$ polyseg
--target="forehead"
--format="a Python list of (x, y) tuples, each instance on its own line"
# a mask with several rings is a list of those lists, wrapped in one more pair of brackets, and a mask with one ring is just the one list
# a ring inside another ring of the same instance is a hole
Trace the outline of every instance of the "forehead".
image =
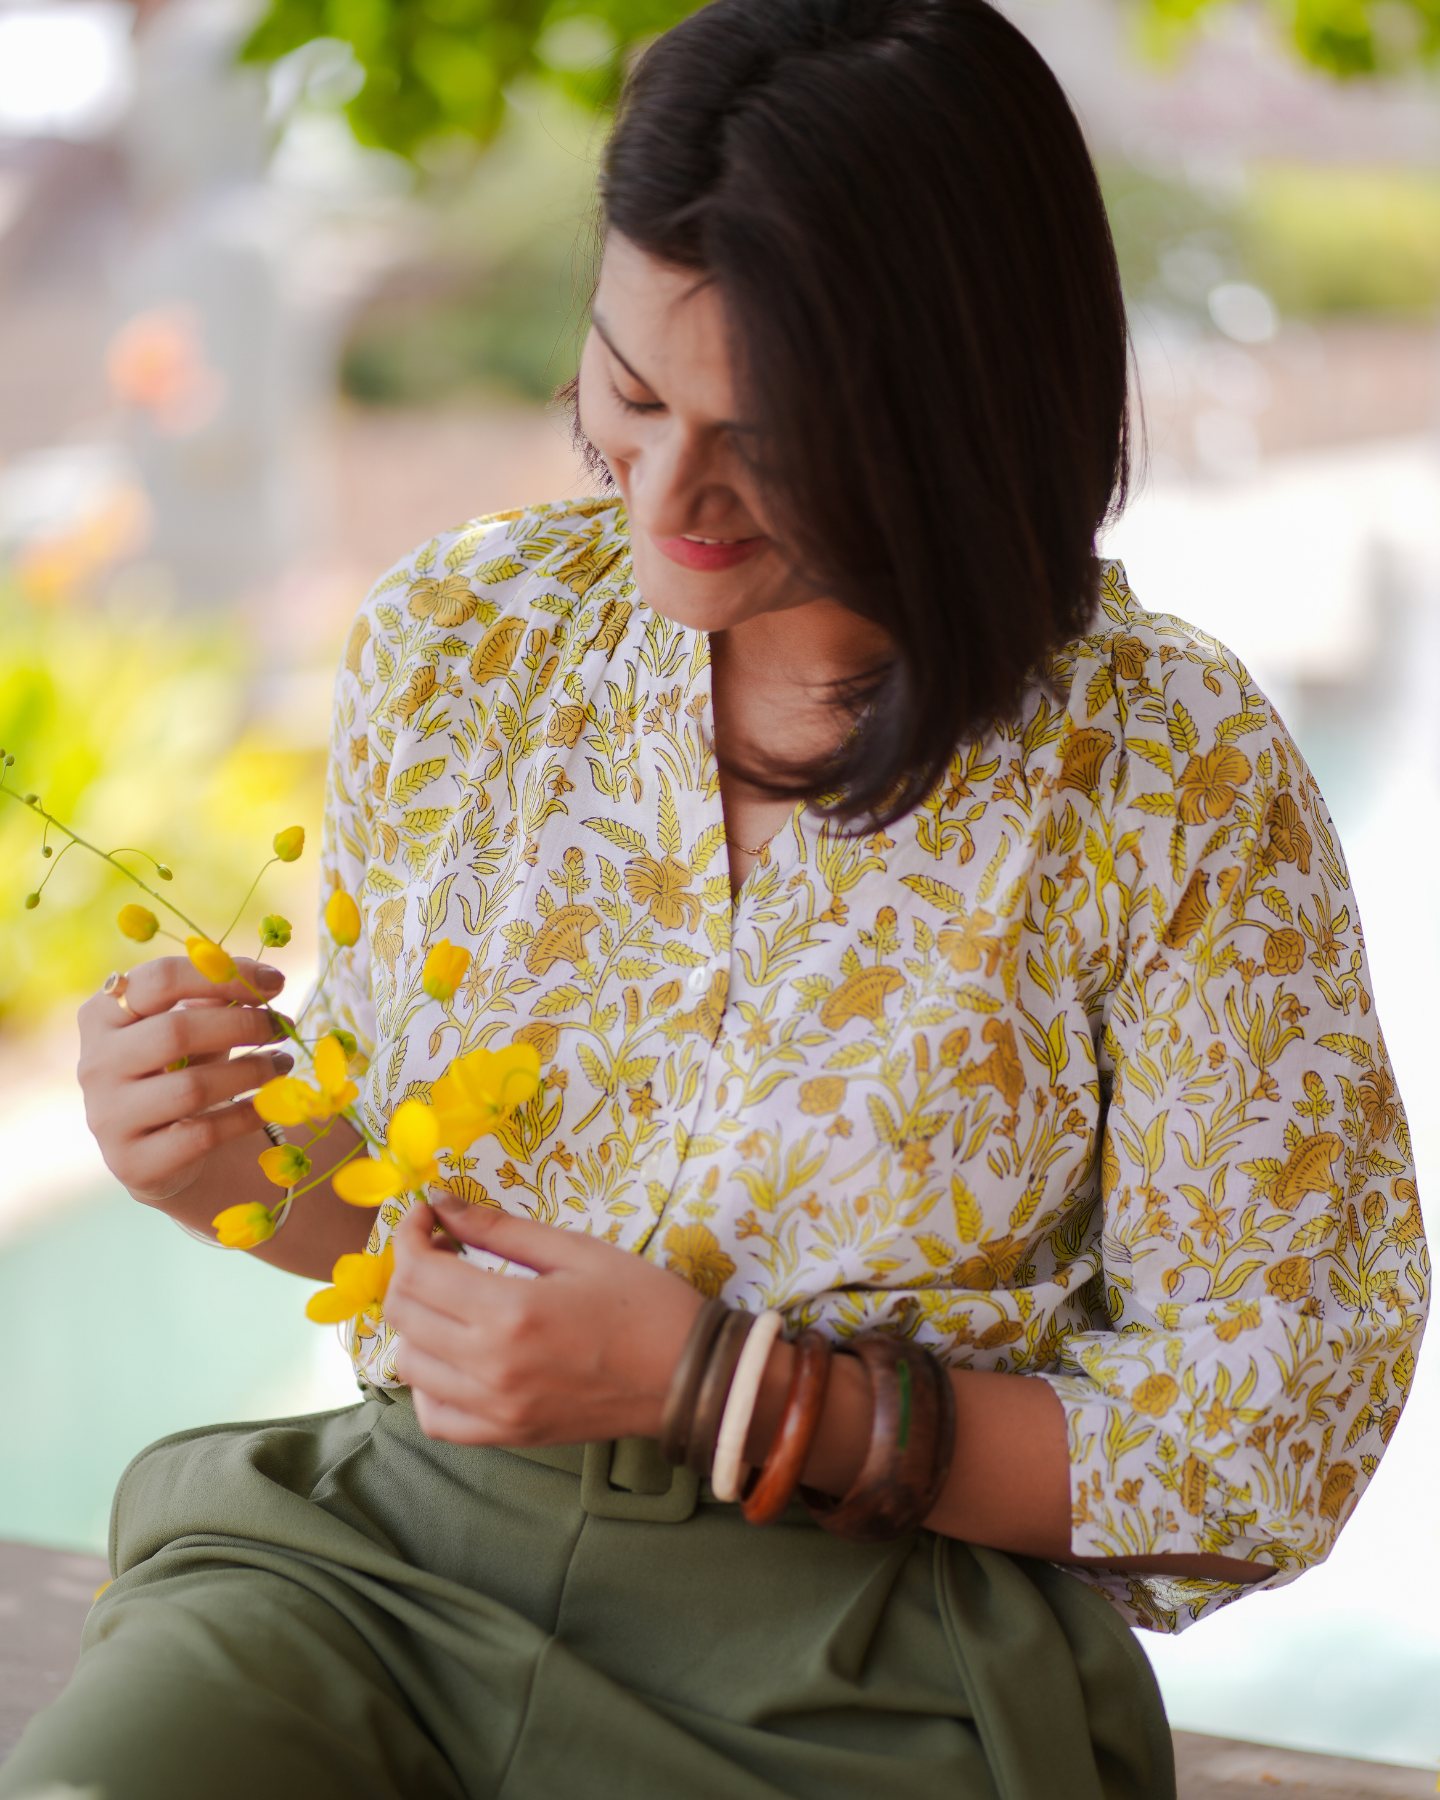
[(638, 377), (671, 408), (727, 421), (736, 415), (726, 314), (719, 290), (700, 273), (665, 263), (648, 254), (614, 231), (607, 240), (594, 306), (594, 317), (600, 334)]

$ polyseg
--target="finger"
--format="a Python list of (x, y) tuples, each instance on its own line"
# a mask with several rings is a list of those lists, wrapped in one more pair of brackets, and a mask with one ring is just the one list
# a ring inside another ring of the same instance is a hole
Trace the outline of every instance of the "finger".
[(624, 1253), (583, 1233), (515, 1216), (489, 1205), (473, 1205), (453, 1199), (436, 1199), (434, 1208), (445, 1230), (462, 1241), (544, 1274), (583, 1267), (600, 1258)]
[[(126, 1085), (114, 1095), (133, 1136), (208, 1111), (211, 1107), (250, 1092), (293, 1066), (293, 1060), (284, 1052), (195, 1065)], [(105, 1129), (107, 1108), (102, 1100), (98, 1108), (100, 1129)]]
[(267, 1000), (279, 994), (285, 982), (281, 971), (247, 958), (236, 958), (237, 979), (229, 983), (213, 984), (185, 957), (171, 956), (157, 958), (137, 966), (129, 975), (124, 997), (129, 1009), (119, 1006), (113, 996), (95, 995), (82, 1011), (94, 1008), (95, 1023), (123, 1026), (133, 1023), (133, 1018), (150, 1017), (169, 1010), (181, 1000), (208, 997), (238, 1002), (255, 1002), (257, 989)]
[(426, 1435), (433, 1439), (468, 1445), (494, 1444), (503, 1441), (497, 1433), (467, 1412), (442, 1400), (434, 1399), (423, 1391), (412, 1391), (417, 1419)]
[(396, 1371), (408, 1387), (421, 1390), (432, 1398), (472, 1411), (481, 1399), (480, 1386), (473, 1371), (455, 1363), (443, 1355), (438, 1355), (411, 1336), (403, 1336), (396, 1348)]
[(127, 1140), (119, 1149), (107, 1153), (106, 1163), (122, 1185), (137, 1193), (168, 1191), (177, 1174), (198, 1164), (223, 1145), (261, 1131), (260, 1121), (248, 1101), (218, 1107), (200, 1116), (181, 1120), (155, 1131)]
[(385, 1318), (406, 1341), (460, 1368), (474, 1363), (477, 1356), (478, 1335), (474, 1320), (461, 1321), (448, 1313), (437, 1311), (418, 1295), (397, 1287), (393, 1278), (385, 1300)]
[(403, 1309), (407, 1300), (460, 1326), (473, 1326), (486, 1312), (507, 1317), (516, 1300), (513, 1280), (478, 1268), (426, 1241), (416, 1247), (414, 1227), (403, 1240), (398, 1227), (391, 1239), (396, 1245), (396, 1262), (387, 1297), (388, 1317), (393, 1310), (390, 1297)]
[(270, 1044), (280, 1035), (276, 1025), (265, 1009), (249, 1006), (183, 1006), (155, 1017), (142, 1019), (120, 1037), (105, 1039), (97, 1054), (103, 1057), (107, 1072), (123, 1078), (152, 1074), (179, 1060), (227, 1055), (232, 1049)]

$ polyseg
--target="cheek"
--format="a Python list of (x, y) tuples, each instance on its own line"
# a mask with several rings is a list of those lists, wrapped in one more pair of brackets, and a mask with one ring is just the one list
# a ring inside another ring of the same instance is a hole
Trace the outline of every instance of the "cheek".
[(632, 420), (615, 401), (608, 381), (595, 354), (587, 348), (580, 365), (577, 394), (577, 411), (580, 428), (587, 440), (604, 459), (622, 492), (628, 498), (627, 484), (629, 468), (637, 453), (637, 443)]

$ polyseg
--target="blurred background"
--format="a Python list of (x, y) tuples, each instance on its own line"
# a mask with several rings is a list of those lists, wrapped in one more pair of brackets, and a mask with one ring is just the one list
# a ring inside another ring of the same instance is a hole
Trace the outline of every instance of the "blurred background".
[[(319, 828), (331, 669), (364, 589), (413, 545), (474, 514), (584, 490), (566, 419), (548, 401), (573, 370), (590, 286), (594, 162), (619, 74), (684, 0), (324, 0), (0, 0), (0, 742), (18, 758), (10, 779), (92, 836), (161, 855), (193, 915), (222, 923), (283, 825)], [(1244, 656), (1293, 729), (1328, 795), (1352, 863), (1388, 1038), (1410, 1111), (1432, 1225), (1440, 1139), (1431, 1098), (1440, 1075), (1440, 704), (1440, 90), (1428, 70), (1437, 28), (1418, 0), (1299, 0), (1294, 10), (1203, 0), (1005, 0), (1071, 94), (1101, 167), (1129, 300), (1147, 441), (1146, 471), (1110, 538), (1144, 603), (1214, 632)], [(73, 1083), (75, 1002), (134, 953), (113, 927), (122, 881), (88, 858), (43, 859), (35, 817), (7, 800), (0, 821), (0, 1301), (11, 1353), (0, 1536), (72, 1548), (103, 1548), (110, 1491), (128, 1456), (158, 1434), (193, 1424), (347, 1404), (354, 1391), (337, 1345), (302, 1319), (303, 1286), (242, 1257), (208, 1251), (125, 1198), (98, 1162)], [(1165, 1643), (1146, 1638), (1177, 1726), (1398, 1762), (1440, 1763), (1440, 1333), (1377, 1481), (1326, 1568)], [(298, 1001), (314, 968), (311, 877), (308, 860), (268, 873), (235, 942), (276, 909), (296, 924), (281, 962)]]

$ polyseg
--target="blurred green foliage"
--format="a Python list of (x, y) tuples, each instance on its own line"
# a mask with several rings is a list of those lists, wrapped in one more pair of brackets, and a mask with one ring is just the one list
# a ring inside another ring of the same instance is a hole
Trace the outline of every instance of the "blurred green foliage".
[[(0, 671), (0, 744), (17, 758), (6, 785), (39, 794), (46, 807), (101, 847), (138, 846), (165, 861), (175, 872), (172, 885), (157, 880), (141, 857), (126, 860), (207, 929), (224, 931), (281, 827), (303, 823), (315, 844), (323, 796), (323, 753), (274, 747), (247, 720), (248, 660), (232, 629), (132, 606), (35, 604), (0, 572), (0, 636), (7, 649)], [(141, 948), (120, 935), (114, 920), (120, 905), (145, 897), (114, 870), (79, 848), (43, 858), (41, 823), (27, 807), (0, 797), (0, 1018), (6, 1026), (28, 1024), (99, 984), (109, 969), (177, 950), (162, 937)], [(308, 939), (315, 880), (303, 861), (268, 872), (229, 945), (253, 954), (259, 918), (267, 911), (283, 911)], [(23, 899), (53, 870), (38, 908), (26, 911)]]
[(1423, 315), (1440, 304), (1440, 177), (1427, 172), (1258, 164), (1218, 186), (1177, 173), (1156, 174), (1125, 164), (1108, 164), (1100, 173), (1126, 291), (1131, 302), (1204, 315), (1206, 294), (1222, 280), (1245, 280), (1267, 291), (1285, 316), (1313, 318), (1349, 313)]
[(593, 204), (595, 158), (602, 127), (593, 114), (552, 91), (533, 87), (513, 93), (504, 128), (492, 147), (462, 178), (432, 190), (429, 199), (430, 243), (424, 263), (403, 270), (370, 299), (351, 329), (340, 368), (348, 396), (367, 404), (433, 404), (499, 388), (542, 402), (574, 372), (592, 280), (584, 222)]
[(273, 0), (241, 52), (246, 60), (269, 64), (319, 37), (348, 41), (365, 75), (364, 85), (345, 107), (360, 142), (423, 161), (428, 149), (459, 137), (484, 146), (497, 134), (504, 116), (506, 90), (518, 81), (545, 81), (592, 108), (608, 105), (618, 92), (628, 58), (649, 39), (694, 10), (694, 0)]
[[(1339, 77), (1397, 73), (1412, 66), (1432, 64), (1440, 57), (1440, 4), (1435, 0), (1274, 0), (1273, 8), (1300, 56), (1311, 64)], [(1173, 52), (1204, 18), (1235, 4), (1235, 0), (1139, 0), (1142, 33), (1152, 49)]]

